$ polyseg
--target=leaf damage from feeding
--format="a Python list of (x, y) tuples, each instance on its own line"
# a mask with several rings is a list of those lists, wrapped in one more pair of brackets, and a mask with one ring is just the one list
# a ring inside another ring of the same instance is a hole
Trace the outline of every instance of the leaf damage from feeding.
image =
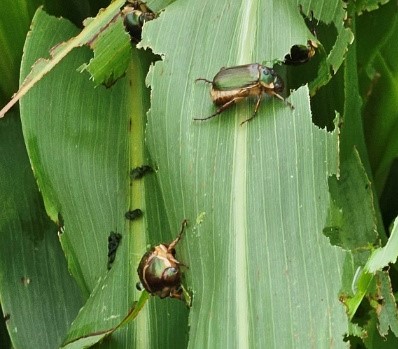
[(122, 17), (119, 12), (104, 28), (87, 43), (94, 52), (94, 58), (92, 58), (88, 64), (82, 65), (79, 69), (80, 73), (86, 70), (91, 74), (96, 86), (103, 84), (107, 87), (111, 87), (117, 80), (124, 75), (130, 61), (132, 53), (130, 39), (124, 28)]
[(377, 231), (375, 211), (372, 192), (370, 188), (370, 183), (362, 164), (357, 151), (352, 154), (350, 159), (341, 164), (340, 171), (340, 178), (333, 176), (329, 178), (329, 188), (331, 196), (331, 204), (329, 212), (328, 220), (324, 229), (324, 233), (330, 240), (333, 245), (337, 245), (347, 250), (364, 249), (370, 248), (370, 242), (377, 244), (378, 235)]
[(377, 292), (375, 295), (375, 300), (374, 305), (379, 322), (378, 330), (381, 336), (384, 337), (388, 334), (390, 328), (397, 338), (398, 336), (398, 311), (394, 295), (392, 288), (391, 281), (388, 271), (381, 271), (377, 273)]
[[(4, 116), (18, 100), (22, 97), (39, 81), (56, 66), (66, 56), (75, 48), (85, 45), (93, 41), (103, 30), (109, 26), (120, 13), (120, 9), (123, 5), (125, 1), (121, 0), (117, 0), (112, 3), (104, 10), (99, 12), (99, 13), (77, 36), (73, 37), (67, 41), (54, 46), (50, 51), (50, 58), (48, 59), (41, 58), (37, 60), (32, 69), (20, 86), (19, 90), (14, 94), (12, 99), (0, 110), (0, 119)], [(36, 12), (33, 18), (31, 28), (34, 28), (35, 24), (40, 22), (38, 21), (47, 21), (47, 16), (41, 6)]]

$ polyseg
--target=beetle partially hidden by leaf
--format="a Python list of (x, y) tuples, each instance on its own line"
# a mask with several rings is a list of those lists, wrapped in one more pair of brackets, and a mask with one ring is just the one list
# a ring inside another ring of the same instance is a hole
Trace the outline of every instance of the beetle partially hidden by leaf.
[[(290, 53), (285, 56), (283, 63), (287, 65), (298, 65), (303, 64), (309, 61), (315, 54), (319, 44), (315, 41), (310, 39), (311, 40), (307, 40), (307, 45), (303, 45), (301, 44), (297, 45), (293, 45), (290, 50)], [(299, 4), (299, 11), (301, 15), (304, 19), (309, 27), (311, 28), (311, 32), (314, 37), (316, 37), (315, 24), (314, 17), (314, 13), (311, 9), (309, 17), (304, 13), (303, 6)]]
[(216, 112), (205, 118), (196, 118), (193, 120), (206, 120), (215, 117), (236, 103), (252, 96), (257, 98), (255, 108), (252, 116), (241, 123), (242, 124), (254, 118), (258, 111), (264, 94), (275, 97), (283, 101), (293, 109), (292, 104), (284, 99), (279, 93), (283, 91), (284, 87), (284, 83), (282, 79), (273, 69), (257, 63), (253, 63), (244, 65), (226, 68), (222, 68), (215, 76), (212, 81), (201, 77), (194, 81), (204, 81), (211, 84), (211, 95), (213, 103), (219, 107)]
[(284, 60), (283, 63), (287, 65), (298, 65), (303, 64), (309, 61), (315, 54), (317, 47), (318, 49), (318, 45), (315, 41), (311, 40), (308, 40), (307, 45), (308, 46), (302, 45), (293, 45), (290, 50), (290, 53), (286, 55)]
[(176, 253), (175, 248), (178, 242), (179, 242), (187, 224), (187, 220), (183, 220), (179, 234), (170, 244), (160, 244), (155, 246), (145, 253), (140, 262), (137, 271), (141, 284), (149, 294), (158, 296), (161, 298), (169, 297), (183, 300), (184, 291), (181, 282), (181, 272), (180, 267), (185, 265), (178, 261), (175, 257)]
[(156, 14), (151, 11), (146, 5), (143, 1), (128, 1), (125, 7), (123, 8), (122, 13), (124, 17), (124, 24), (131, 37), (131, 40), (137, 44), (141, 40), (141, 36), (142, 28), (147, 21), (152, 20), (156, 18)]

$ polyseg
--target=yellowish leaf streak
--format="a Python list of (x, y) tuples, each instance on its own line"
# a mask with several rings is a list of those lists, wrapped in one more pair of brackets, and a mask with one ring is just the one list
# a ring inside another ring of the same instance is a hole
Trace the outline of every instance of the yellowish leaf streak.
[[(131, 86), (136, 87), (131, 92), (132, 96), (131, 99), (130, 150), (130, 168), (135, 168), (144, 164), (144, 125), (145, 119), (143, 113), (144, 107), (142, 101), (142, 88), (139, 88), (144, 78), (141, 74), (141, 72), (137, 67), (141, 64), (137, 54), (132, 55), (132, 63), (128, 71), (128, 77), (131, 81)], [(135, 319), (136, 341), (137, 348), (151, 348), (150, 315), (149, 306), (141, 308), (139, 316)], [(147, 244), (145, 230), (146, 232), (145, 219), (139, 219), (125, 222), (130, 225), (130, 231), (135, 233), (130, 235), (134, 240), (134, 247), (130, 246), (130, 251), (141, 251), (145, 253)], [(129, 186), (130, 190), (130, 209), (139, 208), (145, 210), (145, 180), (133, 180)], [(133, 279), (129, 284), (134, 284), (138, 279), (136, 269), (142, 255), (133, 253), (131, 256), (131, 263)], [(135, 71), (132, 67), (136, 67)]]
[[(241, 122), (247, 119), (247, 115), (243, 113), (236, 119), (235, 132), (234, 158), (233, 177), (233, 201), (232, 213), (235, 241), (235, 248), (236, 312), (237, 331), (236, 332), (238, 348), (247, 348), (249, 340), (249, 318), (248, 309), (249, 305), (247, 284), (248, 286), (247, 273), (248, 268), (247, 261), (247, 192), (246, 184), (247, 182), (247, 125), (240, 126)], [(242, 1), (239, 22), (241, 27), (239, 31), (240, 35), (238, 42), (238, 64), (243, 64), (252, 63), (252, 55), (255, 43), (256, 23), (255, 6), (256, 1)]]

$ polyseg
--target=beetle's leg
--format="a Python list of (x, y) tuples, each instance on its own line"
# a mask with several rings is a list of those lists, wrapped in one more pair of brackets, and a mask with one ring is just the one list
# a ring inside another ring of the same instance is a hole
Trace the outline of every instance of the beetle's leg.
[(192, 306), (192, 299), (190, 293), (185, 288), (183, 285), (184, 284), (181, 284), (182, 296), (184, 297), (182, 297), (186, 304), (189, 308)]
[(205, 78), (197, 78), (196, 80), (195, 78), (195, 83), (198, 81), (205, 81), (205, 82), (213, 84), (213, 81), (211, 81)]
[(194, 120), (198, 120), (200, 121), (207, 120), (216, 116), (220, 114), (234, 104), (239, 101), (245, 98), (246, 97), (234, 97), (234, 98), (224, 104), (218, 109), (217, 108), (216, 112), (205, 118), (194, 118)]
[(185, 218), (182, 222), (180, 231), (178, 235), (175, 240), (174, 240), (169, 244), (168, 249), (167, 247), (168, 252), (172, 251), (180, 240), (184, 231), (186, 226), (187, 226), (187, 221)]
[(254, 112), (251, 117), (247, 119), (240, 123), (242, 124), (239, 125), (242, 125), (247, 122), (253, 119), (256, 115), (260, 106), (262, 100), (262, 96), (260, 95), (257, 96), (257, 101), (255, 107)]
[(175, 298), (181, 300), (183, 300), (183, 291), (180, 286), (176, 289), (174, 289), (170, 290), (169, 297), (171, 298)]
[(277, 98), (281, 100), (287, 104), (293, 111), (294, 107), (289, 101), (288, 101), (284, 98), (278, 94), (271, 90), (269, 91), (266, 92), (266, 93)]

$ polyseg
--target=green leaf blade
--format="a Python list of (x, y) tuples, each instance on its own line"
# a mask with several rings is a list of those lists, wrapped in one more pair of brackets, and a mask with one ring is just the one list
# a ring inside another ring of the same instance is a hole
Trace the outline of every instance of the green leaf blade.
[[(145, 150), (143, 144), (144, 113), (147, 108), (147, 91), (144, 85), (144, 77), (148, 67), (148, 55), (135, 55), (125, 78), (120, 79), (111, 89), (95, 88), (86, 76), (75, 71), (87, 59), (89, 52), (85, 48), (73, 52), (23, 100), (21, 106), (25, 136), (30, 157), (45, 200), (47, 210), (53, 219), (61, 212), (65, 225), (65, 230), (61, 237), (71, 270), (88, 298), (72, 325), (65, 341), (66, 345), (79, 345), (84, 342), (92, 344), (113, 333), (101, 346), (113, 348), (151, 347), (156, 342), (164, 342), (166, 347), (173, 347), (176, 342), (172, 337), (166, 341), (159, 337), (187, 320), (187, 310), (181, 302), (175, 307), (172, 301), (165, 300), (160, 305), (154, 304), (143, 308), (134, 321), (112, 333), (123, 320), (140, 295), (134, 285), (138, 281), (137, 266), (146, 249), (146, 220), (127, 221), (124, 213), (130, 209), (141, 208), (146, 216), (145, 180), (130, 180), (129, 171), (135, 166), (142, 165), (145, 160)], [(30, 65), (53, 45), (52, 39), (57, 42), (64, 40), (62, 35), (71, 36), (76, 29), (64, 22), (41, 13), (36, 30), (30, 35), (31, 45), (25, 56), (24, 73), (28, 71)], [(122, 236), (112, 268), (108, 272), (108, 237), (111, 231), (121, 232)], [(159, 197), (154, 189), (150, 194), (154, 203)], [(178, 343), (186, 343), (186, 336), (181, 336)], [(167, 323), (167, 327), (161, 327), (156, 323)], [(173, 308), (173, 317), (167, 316)], [(157, 221), (155, 213), (150, 219)], [(47, 35), (55, 32), (59, 35)]]
[(83, 303), (83, 297), (75, 282), (68, 273), (67, 267), (57, 234), (58, 227), (49, 220), (44, 210), (43, 203), (29, 167), (29, 163), (23, 141), (20, 122), (15, 116), (1, 122), (0, 137), (1, 141), (0, 174), (0, 190), (3, 194), (2, 199), (3, 206), (0, 218), (0, 234), (2, 242), (0, 246), (0, 295), (3, 311), (9, 318), (6, 322), (13, 347), (32, 348), (59, 347), (70, 325)]
[[(307, 88), (301, 89), (289, 97), (295, 108), (294, 112), (279, 100), (264, 99), (256, 118), (241, 127), (240, 122), (250, 117), (254, 107), (253, 102), (245, 101), (207, 122), (193, 121), (197, 117), (206, 116), (214, 112), (207, 86), (193, 83), (200, 76), (211, 80), (221, 67), (281, 59), (297, 41), (284, 32), (285, 25), (276, 33), (268, 30), (266, 25), (290, 11), (298, 10), (283, 4), (257, 3), (216, 3), (199, 5), (174, 3), (157, 19), (145, 25), (143, 46), (150, 45), (155, 52), (164, 54), (164, 61), (156, 64), (149, 78), (152, 90), (152, 105), (148, 125), (149, 150), (159, 169), (158, 176), (172, 230), (176, 230), (182, 218), (187, 218), (193, 225), (186, 235), (182, 260), (188, 264), (187, 281), (193, 292), (193, 307), (190, 314), (190, 347), (307, 347), (310, 342), (316, 347), (328, 347), (333, 337), (337, 347), (347, 347), (342, 338), (348, 327), (343, 307), (337, 297), (341, 281), (344, 252), (332, 246), (322, 234), (329, 201), (326, 177), (338, 171), (337, 132), (329, 133), (314, 126), (311, 121)], [(200, 28), (191, 39), (191, 27)], [(177, 26), (173, 18), (181, 18)], [(209, 36), (209, 27), (214, 29)], [(196, 223), (200, 216), (202, 223)]]

